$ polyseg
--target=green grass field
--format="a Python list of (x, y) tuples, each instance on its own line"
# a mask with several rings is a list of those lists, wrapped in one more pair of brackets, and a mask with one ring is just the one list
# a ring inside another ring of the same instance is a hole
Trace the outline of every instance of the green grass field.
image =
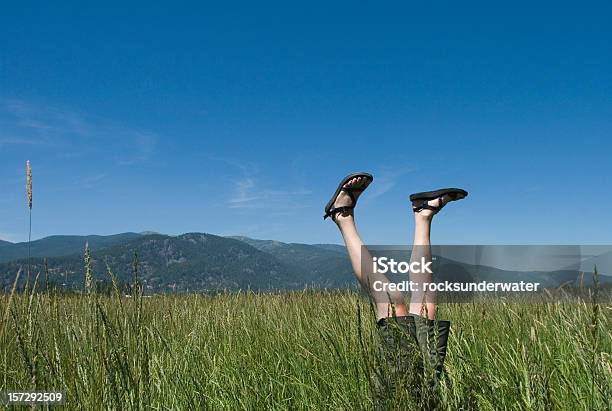
[[(370, 367), (374, 360), (375, 324), (368, 302), (352, 292), (300, 292), (283, 294), (223, 294), (215, 296), (183, 295), (126, 298), (93, 295), (15, 294), (9, 306), (10, 295), (0, 297), (0, 313), (7, 313), (0, 330), (0, 390), (65, 390), (68, 409), (332, 409), (357, 410), (374, 408), (370, 393)], [(610, 305), (569, 303), (557, 304), (505, 304), (500, 301), (490, 303), (442, 305), (438, 316), (454, 321), (446, 364), (447, 376), (441, 394), (445, 409), (504, 410), (601, 410), (610, 409), (612, 379), (611, 360), (612, 342)], [(398, 404), (396, 409), (406, 409), (406, 404)]]

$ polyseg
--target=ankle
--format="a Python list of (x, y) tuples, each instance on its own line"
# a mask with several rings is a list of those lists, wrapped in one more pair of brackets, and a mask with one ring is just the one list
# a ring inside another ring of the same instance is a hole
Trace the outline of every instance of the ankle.
[(433, 211), (429, 210), (423, 210), (419, 212), (414, 212), (415, 220), (418, 223), (430, 223), (432, 220), (435, 214)]
[(352, 213), (350, 214), (337, 213), (334, 220), (337, 225), (341, 228), (344, 226), (349, 225), (354, 225), (354, 216)]

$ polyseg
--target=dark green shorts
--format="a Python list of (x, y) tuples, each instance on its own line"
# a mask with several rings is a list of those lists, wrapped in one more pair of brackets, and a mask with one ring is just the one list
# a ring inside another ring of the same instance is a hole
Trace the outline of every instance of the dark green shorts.
[(450, 325), (450, 321), (431, 320), (415, 315), (392, 317), (379, 320), (378, 325), (380, 337), (378, 347), (377, 364), (374, 374), (374, 389), (375, 401), (381, 409), (380, 404), (402, 404), (409, 405), (417, 409), (431, 409), (442, 373), (447, 347)]

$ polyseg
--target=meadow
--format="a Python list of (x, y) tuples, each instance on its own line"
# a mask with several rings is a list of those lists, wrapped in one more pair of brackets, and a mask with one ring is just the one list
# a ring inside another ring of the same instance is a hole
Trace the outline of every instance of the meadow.
[[(11, 293), (0, 293), (0, 391), (64, 391), (66, 402), (61, 408), (91, 410), (370, 410), (378, 407), (372, 396), (372, 373), (377, 364), (377, 326), (369, 300), (355, 291), (295, 291), (291, 292), (143, 295), (137, 255), (134, 260), (132, 281), (128, 293), (110, 269), (103, 289), (94, 275), (90, 253), (86, 246), (83, 289), (69, 291), (48, 286), (47, 273), (30, 278), (29, 265), (25, 283), (18, 272)], [(440, 410), (612, 410), (612, 305), (597, 298), (585, 299), (568, 296), (562, 299), (544, 297), (540, 302), (497, 299), (440, 304), (437, 318), (452, 320), (445, 375), (439, 393)], [(416, 409), (410, 396), (400, 396), (388, 408), (399, 410)], [(32, 181), (29, 160), (26, 175), (31, 238)]]
[[(364, 410), (375, 408), (370, 392), (371, 367), (375, 360), (376, 326), (368, 300), (351, 291), (309, 291), (285, 293), (224, 293), (216, 295), (176, 295), (144, 296), (136, 289), (135, 295), (127, 297), (117, 290), (109, 296), (90, 292), (67, 294), (31, 291), (0, 296), (0, 314), (4, 315), (0, 331), (0, 390), (63, 390), (66, 394), (66, 409), (122, 409), (301, 410), (305, 409)], [(530, 304), (510, 303), (499, 301), (440, 305), (439, 317), (453, 321), (441, 397), (442, 409), (455, 410), (610, 410), (612, 333), (610, 305), (574, 302)], [(397, 403), (394, 409), (412, 409), (409, 405)]]

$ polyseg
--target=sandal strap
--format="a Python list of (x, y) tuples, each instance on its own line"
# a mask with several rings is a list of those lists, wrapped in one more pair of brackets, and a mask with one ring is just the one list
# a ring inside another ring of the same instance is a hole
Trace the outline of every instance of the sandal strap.
[(419, 212), (426, 209), (431, 210), (435, 212), (439, 212), (446, 204), (441, 202), (441, 197), (438, 201), (442, 204), (438, 206), (432, 206), (427, 203), (431, 200), (426, 200), (428, 199), (418, 201), (413, 203), (412, 208), (413, 206), (413, 212)]
[(338, 207), (330, 209), (324, 216), (324, 220), (331, 216), (335, 222), (335, 217), (338, 212), (345, 213), (349, 212), (355, 208), (356, 202), (355, 192), (360, 192), (366, 189), (362, 187), (349, 187), (347, 188), (342, 188), (341, 191), (343, 191), (350, 197), (351, 201), (351, 205)]
[[(426, 209), (431, 210), (435, 213), (439, 212), (445, 205), (452, 201), (455, 201), (466, 196), (468, 194), (464, 190), (454, 189), (446, 189), (442, 190), (438, 190), (438, 192), (443, 192), (439, 197), (433, 198), (429, 197), (423, 198), (418, 198), (412, 201), (412, 207), (414, 212), (419, 212)], [(431, 201), (436, 200), (437, 198), (439, 202), (439, 206), (430, 206), (427, 201)], [(442, 202), (442, 197), (445, 195), (449, 196), (449, 201)], [(421, 194), (430, 194), (428, 193), (418, 193)], [(454, 190), (456, 191), (449, 191)]]
[(338, 213), (346, 214), (351, 212), (354, 208), (354, 206), (342, 206), (340, 207), (333, 208), (326, 213), (323, 218), (324, 220), (329, 217), (331, 217), (334, 222)]

